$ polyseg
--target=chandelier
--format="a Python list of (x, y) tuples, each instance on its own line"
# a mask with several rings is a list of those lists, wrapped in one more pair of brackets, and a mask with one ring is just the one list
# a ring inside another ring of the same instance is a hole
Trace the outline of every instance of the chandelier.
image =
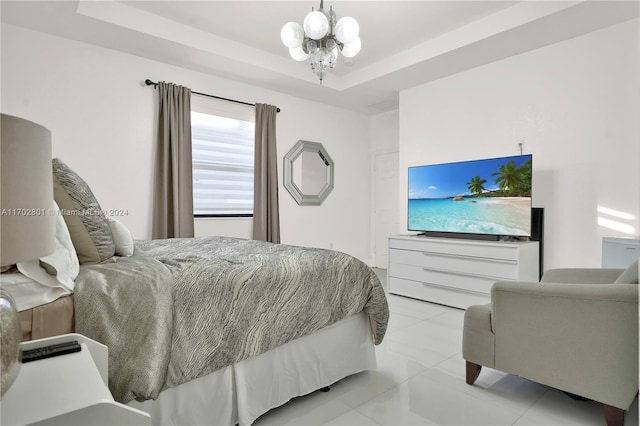
[(357, 55), (361, 48), (361, 41), (359, 37), (359, 25), (355, 19), (347, 16), (338, 20), (331, 6), (328, 13), (324, 11), (323, 0), (321, 0), (319, 10), (315, 11), (312, 6), (312, 11), (306, 15), (302, 26), (295, 22), (289, 22), (284, 25), (281, 31), (281, 39), (283, 43), (289, 50), (290, 55), (294, 60), (302, 62), (308, 60), (312, 71), (320, 80), (321, 85), (328, 70), (336, 65), (339, 52), (346, 58), (351, 58)]

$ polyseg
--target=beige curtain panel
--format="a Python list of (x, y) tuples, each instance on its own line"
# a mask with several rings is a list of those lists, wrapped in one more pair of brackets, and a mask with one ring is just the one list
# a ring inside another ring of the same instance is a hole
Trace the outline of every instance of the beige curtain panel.
[(280, 244), (278, 188), (276, 137), (276, 127), (277, 107), (270, 105), (256, 103), (255, 130), (255, 157), (254, 180), (254, 204), (253, 227), (253, 239), (267, 241)]
[(176, 85), (172, 83), (158, 82), (157, 86), (159, 95), (158, 132), (155, 172), (152, 238), (156, 239), (194, 236), (192, 161), (192, 154), (190, 109), (191, 90), (186, 87)]

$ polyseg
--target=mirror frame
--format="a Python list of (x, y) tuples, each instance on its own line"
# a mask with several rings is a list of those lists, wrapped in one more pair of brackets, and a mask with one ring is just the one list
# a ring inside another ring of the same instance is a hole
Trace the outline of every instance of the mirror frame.
[[(334, 163), (321, 143), (299, 140), (293, 147), (284, 157), (284, 186), (289, 192), (299, 205), (320, 205), (332, 190), (334, 186)], [(304, 194), (301, 189), (293, 180), (294, 161), (300, 157), (303, 152), (312, 152), (317, 153), (324, 162), (326, 166), (326, 178), (325, 185), (319, 190), (317, 194)]]

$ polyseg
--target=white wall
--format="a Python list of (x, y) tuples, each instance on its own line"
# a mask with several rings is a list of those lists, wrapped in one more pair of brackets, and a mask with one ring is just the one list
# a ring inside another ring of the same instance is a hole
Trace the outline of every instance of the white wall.
[[(374, 115), (370, 120), (371, 134), (371, 180), (372, 184), (371, 193), (371, 240), (372, 256), (375, 260), (375, 266), (387, 269), (388, 237), (397, 233), (397, 226), (399, 219), (397, 206), (392, 205), (398, 201), (398, 175), (390, 175), (390, 170), (397, 170), (397, 164), (378, 169), (375, 166), (382, 161), (397, 161), (397, 155), (399, 148), (399, 111), (398, 109)], [(383, 185), (389, 181), (393, 181), (393, 185)]]
[[(279, 167), (283, 167), (281, 157), (300, 139), (321, 142), (335, 162), (335, 189), (321, 206), (299, 206), (280, 183), (281, 239), (283, 243), (337, 249), (370, 263), (370, 204), (369, 119), (364, 115), (154, 61), (9, 25), (2, 24), (2, 112), (38, 122), (52, 131), (53, 153), (81, 175), (92, 188), (103, 209), (128, 209), (128, 215), (119, 219), (140, 239), (151, 238), (152, 181), (154, 154), (153, 144), (156, 125), (156, 92), (143, 84), (144, 79), (171, 81), (205, 93), (252, 102), (271, 103), (281, 108), (277, 124)], [(249, 237), (250, 221), (204, 220), (195, 227), (199, 233)]]
[(399, 149), (399, 110), (397, 109), (375, 115), (370, 118), (371, 124), (371, 148), (372, 154), (394, 152)]
[[(578, 266), (599, 267), (601, 263), (601, 242), (603, 236), (629, 236), (640, 233), (640, 156), (638, 120), (640, 116), (639, 85), (640, 67), (637, 19), (573, 39), (526, 53), (403, 91), (400, 96), (400, 175), (401, 231), (406, 232), (406, 170), (408, 166), (519, 154), (518, 141), (525, 140), (524, 153), (533, 153), (533, 206), (545, 208), (545, 268)], [(622, 213), (622, 218), (597, 211), (603, 207)], [(611, 229), (602, 219), (613, 219), (622, 230)]]

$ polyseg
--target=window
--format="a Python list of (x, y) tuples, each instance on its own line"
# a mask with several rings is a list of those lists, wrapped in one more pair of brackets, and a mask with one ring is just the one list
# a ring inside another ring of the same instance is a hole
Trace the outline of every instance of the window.
[(253, 215), (254, 145), (254, 122), (223, 116), (193, 111), (191, 112), (194, 216), (227, 216), (245, 217)]

